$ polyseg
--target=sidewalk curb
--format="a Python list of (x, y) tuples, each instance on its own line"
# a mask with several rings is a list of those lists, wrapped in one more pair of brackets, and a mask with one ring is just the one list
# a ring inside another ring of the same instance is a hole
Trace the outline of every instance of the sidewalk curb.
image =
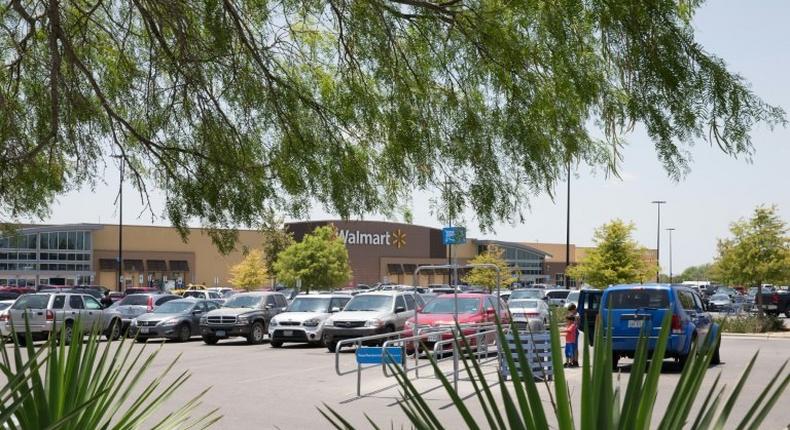
[(790, 331), (786, 331), (784, 332), (755, 333), (735, 333), (723, 332), (721, 337), (749, 338), (764, 339), (790, 339)]

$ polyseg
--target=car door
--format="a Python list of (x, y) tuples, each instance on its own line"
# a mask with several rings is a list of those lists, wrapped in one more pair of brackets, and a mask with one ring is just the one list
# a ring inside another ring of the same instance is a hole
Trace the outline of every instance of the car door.
[(285, 296), (281, 294), (276, 294), (275, 297), (275, 301), (277, 309), (277, 313), (281, 313), (286, 311), (288, 304), (288, 302)]
[(600, 309), (601, 300), (603, 292), (602, 290), (587, 289), (580, 291), (577, 310), (579, 315), (579, 320), (581, 321), (580, 328), (581, 331), (585, 331), (590, 340), (591, 344), (594, 337), (595, 325)]
[(91, 320), (91, 325), (86, 327), (86, 329), (90, 329), (96, 326), (100, 330), (104, 329), (104, 322), (102, 318), (102, 306), (94, 297), (86, 295), (82, 296), (85, 308), (83, 312), (87, 313), (87, 317)]
[(200, 318), (211, 309), (207, 306), (210, 302), (201, 301), (201, 302), (196, 303), (191, 312), (190, 319), (191, 322), (190, 327), (192, 334), (198, 333), (199, 331)]
[(89, 331), (93, 323), (92, 315), (90, 317), (85, 309), (83, 298), (79, 295), (68, 295), (68, 301), (69, 307), (71, 311), (71, 314), (75, 320), (78, 319), (80, 320), (82, 331), (85, 332)]
[(267, 322), (274, 316), (278, 313), (277, 308), (276, 300), (275, 299), (275, 295), (270, 294), (265, 297), (264, 304), (263, 313), (264, 311), (264, 317)]
[(679, 291), (685, 298), (686, 296), (685, 302), (689, 302), (689, 308), (687, 308), (684, 302), (684, 309), (691, 319), (695, 326), (696, 336), (698, 346), (701, 346), (709, 331), (712, 320), (709, 314), (703, 310), (700, 300), (696, 293), (688, 291)]
[(409, 317), (413, 315), (413, 312), (409, 312), (406, 303), (404, 296), (403, 294), (396, 296), (394, 310), (395, 317), (396, 323), (396, 331), (402, 330), (404, 326), (406, 321)]

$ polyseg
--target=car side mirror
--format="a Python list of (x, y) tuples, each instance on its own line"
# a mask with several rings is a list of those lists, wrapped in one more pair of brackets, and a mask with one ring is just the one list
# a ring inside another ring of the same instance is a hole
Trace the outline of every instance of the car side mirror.
[(395, 313), (400, 313), (405, 311), (406, 309), (406, 308), (402, 306), (399, 306), (395, 308)]
[(341, 311), (341, 308), (339, 307), (332, 307), (330, 311), (330, 313), (336, 313)]
[(270, 310), (274, 307), (272, 305), (268, 304), (267, 303), (264, 307), (264, 310)]
[(486, 314), (492, 316), (496, 314), (496, 310), (492, 308), (488, 309), (486, 309)]

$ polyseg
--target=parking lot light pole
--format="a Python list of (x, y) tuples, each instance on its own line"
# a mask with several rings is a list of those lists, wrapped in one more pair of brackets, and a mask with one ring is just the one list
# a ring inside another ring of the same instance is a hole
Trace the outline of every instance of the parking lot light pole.
[(665, 229), (669, 232), (669, 280), (670, 284), (673, 283), (673, 279), (672, 258), (672, 232), (676, 230), (675, 228), (669, 228)]
[(119, 211), (119, 224), (118, 247), (118, 271), (117, 275), (118, 285), (118, 291), (124, 291), (123, 280), (123, 270), (122, 247), (123, 221), (123, 186), (125, 162), (124, 158), (120, 155), (116, 155), (112, 157), (120, 160), (120, 176), (118, 197)]
[(657, 200), (650, 202), (657, 205), (657, 233), (656, 256), (656, 282), (659, 283), (660, 281), (660, 229), (661, 231), (660, 222), (660, 216), (661, 212), (660, 209), (661, 205), (666, 203), (666, 201)]

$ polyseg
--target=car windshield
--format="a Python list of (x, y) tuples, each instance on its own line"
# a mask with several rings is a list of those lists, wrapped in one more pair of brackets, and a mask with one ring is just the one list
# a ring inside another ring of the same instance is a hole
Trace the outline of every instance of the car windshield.
[(201, 298), (205, 297), (205, 293), (201, 291), (188, 291), (184, 292), (183, 297), (188, 297)]
[(18, 310), (33, 309), (46, 309), (50, 296), (48, 295), (24, 295), (19, 297), (15, 303), (13, 304), (12, 309)]
[(344, 311), (391, 311), (394, 296), (382, 295), (357, 295), (347, 305)]
[(577, 291), (573, 291), (569, 293), (566, 299), (567, 301), (572, 302), (577, 302), (579, 298), (579, 292)]
[(330, 298), (320, 298), (300, 297), (296, 297), (287, 309), (287, 312), (328, 312), (329, 308)]
[(0, 311), (4, 310), (10, 307), (12, 303), (0, 303)]
[(510, 296), (510, 300), (521, 299), (540, 299), (544, 296), (544, 291), (536, 289), (523, 289), (521, 290), (513, 291)]
[(534, 309), (538, 308), (538, 300), (510, 300), (509, 304), (509, 308), (530, 308)]
[(546, 293), (546, 296), (553, 299), (561, 298), (565, 298), (569, 295), (569, 291), (565, 290), (567, 291), (551, 291)]
[(128, 295), (118, 303), (121, 306), (147, 306), (149, 297), (148, 295), (136, 294)]
[(612, 309), (665, 309), (669, 308), (669, 298), (667, 290), (659, 289), (641, 289), (614, 290), (610, 292), (605, 306)]
[(258, 295), (245, 295), (236, 295), (229, 299), (225, 302), (223, 307), (230, 308), (257, 308), (263, 299), (263, 297)]
[[(424, 307), (420, 313), (425, 314), (453, 314), (455, 311), (454, 299), (452, 295), (434, 299)], [(473, 314), (478, 312), (480, 308), (480, 299), (476, 298), (458, 298), (458, 313), (463, 314)]]
[(183, 301), (177, 300), (173, 301), (167, 302), (155, 309), (154, 313), (166, 314), (170, 314), (181, 313), (189, 310), (195, 305), (195, 301)]
[(724, 294), (716, 294), (711, 297), (711, 300), (725, 300), (729, 301), (730, 299), (728, 295)]

